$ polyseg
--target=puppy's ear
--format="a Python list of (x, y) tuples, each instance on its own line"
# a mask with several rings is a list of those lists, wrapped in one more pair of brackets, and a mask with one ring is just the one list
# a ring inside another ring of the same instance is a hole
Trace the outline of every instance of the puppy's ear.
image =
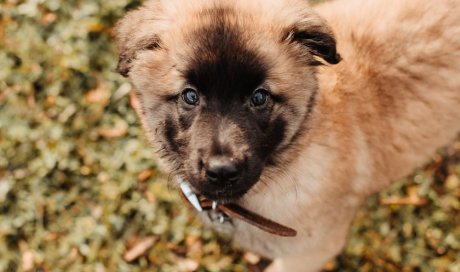
[(304, 20), (298, 23), (290, 29), (286, 37), (287, 40), (300, 44), (306, 47), (311, 54), (320, 58), (331, 64), (338, 64), (342, 59), (336, 48), (336, 41), (332, 31), (324, 20), (315, 14), (308, 14), (308, 20)]
[(155, 23), (155, 19), (149, 17), (152, 16), (152, 12), (148, 12), (148, 8), (144, 6), (136, 10), (130, 12), (122, 19), (118, 22), (115, 28), (115, 33), (118, 45), (119, 55), (119, 61), (116, 70), (125, 77), (128, 77), (132, 66), (132, 63), (135, 59), (138, 52), (145, 50), (156, 50), (161, 48), (159, 36), (155, 32), (155, 28), (151, 25)]
[(338, 64), (341, 60), (341, 56), (337, 53), (336, 44), (335, 38), (328, 33), (317, 31), (299, 31), (294, 33), (293, 40), (307, 47), (310, 53), (323, 59), (331, 64)]
[(136, 43), (123, 45), (119, 45), (119, 59), (118, 64), (116, 69), (119, 73), (125, 77), (128, 77), (131, 67), (132, 61), (136, 59), (136, 55), (139, 51), (148, 50), (155, 50), (160, 48), (160, 44), (158, 36), (152, 36), (150, 37), (146, 37), (143, 39), (137, 41)]

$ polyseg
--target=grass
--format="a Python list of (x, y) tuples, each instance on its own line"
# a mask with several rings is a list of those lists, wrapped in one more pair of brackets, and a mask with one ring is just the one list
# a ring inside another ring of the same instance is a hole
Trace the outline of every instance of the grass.
[[(129, 105), (127, 94), (131, 87), (115, 72), (116, 56), (112, 34), (113, 23), (129, 9), (140, 3), (129, 0), (104, 1), (82, 0), (75, 1), (53, 0), (2, 0), (0, 7), (0, 271), (253, 271), (259, 256), (239, 251), (230, 242), (203, 228), (193, 212), (185, 207), (176, 192), (167, 187), (166, 178), (156, 167), (154, 155), (144, 139), (136, 117)], [(356, 220), (345, 252), (325, 268), (330, 271), (460, 271), (460, 143), (458, 142), (433, 158), (430, 165), (378, 195), (371, 197)]]

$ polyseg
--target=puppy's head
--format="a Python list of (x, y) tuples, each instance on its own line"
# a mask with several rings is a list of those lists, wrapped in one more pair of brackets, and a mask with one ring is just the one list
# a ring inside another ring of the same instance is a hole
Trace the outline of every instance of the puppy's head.
[(336, 51), (335, 39), (323, 20), (313, 13), (304, 0), (233, 0), (229, 1), (207, 0), (157, 0), (148, 2), (141, 8), (131, 12), (118, 24), (117, 32), (120, 54), (118, 71), (131, 80), (140, 102), (139, 114), (148, 136), (171, 171), (191, 183), (195, 190), (214, 200), (227, 200), (241, 197), (259, 180), (265, 169), (277, 166), (282, 167), (276, 159), (284, 152), (288, 152), (307, 126), (317, 89), (314, 67), (322, 63), (336, 64), (341, 60)]

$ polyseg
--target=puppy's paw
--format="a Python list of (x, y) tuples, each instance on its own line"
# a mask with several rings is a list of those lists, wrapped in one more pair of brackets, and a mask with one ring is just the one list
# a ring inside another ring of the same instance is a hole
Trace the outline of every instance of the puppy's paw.
[(304, 261), (304, 257), (299, 259), (276, 259), (263, 271), (266, 272), (317, 272), (321, 270), (316, 266), (310, 266), (307, 264), (309, 263)]
[(281, 259), (276, 259), (263, 271), (266, 272), (282, 272), (286, 271), (284, 267), (283, 263)]

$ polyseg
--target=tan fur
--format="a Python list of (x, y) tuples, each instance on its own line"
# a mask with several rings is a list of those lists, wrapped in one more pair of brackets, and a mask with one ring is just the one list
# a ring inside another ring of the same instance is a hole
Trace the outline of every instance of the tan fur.
[[(336, 35), (338, 50), (344, 60), (338, 65), (321, 67), (316, 71), (281, 53), (287, 50), (295, 50), (280, 42), (286, 28), (301, 21), (305, 26), (330, 31), (326, 24), (302, 1), (231, 0), (225, 1), (198, 0), (192, 1), (177, 0), (173, 1), (151, 1), (146, 11), (129, 14), (118, 28), (121, 51), (136, 45), (136, 39), (142, 39), (154, 32), (162, 37), (164, 51), (154, 53), (149, 51), (141, 52), (133, 64), (130, 79), (141, 94), (144, 105), (156, 101), (159, 89), (151, 88), (151, 80), (157, 80), (169, 88), (180, 85), (182, 80), (174, 71), (183, 61), (171, 57), (187, 58), (187, 54), (193, 53), (193, 29), (207, 23), (205, 15), (201, 20), (189, 15), (216, 5), (228, 6), (237, 11), (230, 19), (245, 25), (250, 45), (270, 57), (273, 64), (272, 79), (281, 91), (290, 90), (293, 98), (305, 96), (305, 89), (314, 88), (315, 82), (306, 80), (314, 73), (318, 76), (319, 98), (308, 124), (291, 124), (290, 138), (299, 127), (306, 125), (310, 129), (298, 141), (296, 147), (278, 160), (284, 164), (283, 171), (268, 170), (263, 173), (261, 180), (240, 202), (244, 207), (295, 229), (300, 233), (294, 238), (283, 238), (274, 236), (237, 221), (233, 233), (235, 239), (244, 247), (276, 259), (268, 271), (317, 271), (330, 259), (340, 252), (345, 242), (349, 226), (356, 212), (367, 196), (382, 189), (393, 181), (405, 176), (428, 161), (436, 150), (452, 141), (460, 131), (460, 7), (457, 0), (406, 0), (346, 0), (334, 1), (317, 7), (317, 11), (326, 21)], [(164, 78), (151, 79), (152, 69), (163, 69)], [(300, 80), (284, 71), (297, 71), (302, 75)], [(140, 114), (145, 123), (153, 122), (154, 117)], [(145, 20), (157, 20), (156, 24), (145, 24)], [(153, 142), (154, 134), (149, 132)]]

